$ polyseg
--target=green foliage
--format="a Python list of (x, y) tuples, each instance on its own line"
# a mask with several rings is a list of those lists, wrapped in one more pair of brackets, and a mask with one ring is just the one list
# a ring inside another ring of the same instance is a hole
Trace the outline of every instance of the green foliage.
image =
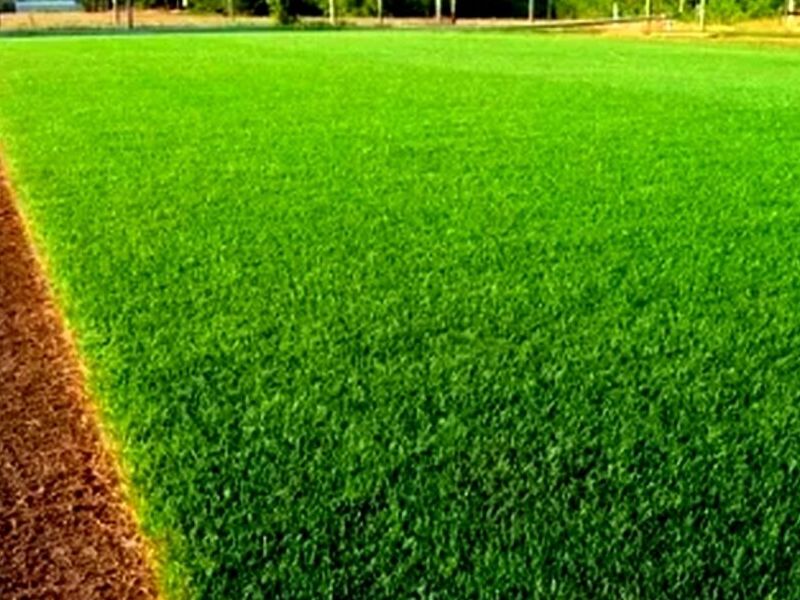
[[(784, 8), (783, 0), (708, 0), (709, 19), (723, 21), (779, 15)], [(458, 15), (467, 18), (479, 17), (488, 18), (526, 17), (528, 13), (528, 0), (458, 0)], [(608, 18), (612, 13), (613, 0), (553, 0), (554, 16), (560, 18)], [(384, 9), (387, 15), (404, 16), (430, 16), (434, 14), (434, 0), (385, 0)], [(340, 14), (347, 15), (368, 16), (377, 14), (377, 0), (337, 0), (337, 8)], [(621, 14), (628, 17), (643, 15), (645, 0), (618, 0)], [(678, 0), (653, 0), (653, 10), (655, 14), (676, 15), (678, 10)], [(546, 17), (547, 0), (534, 0), (535, 15), (540, 18)], [(311, 0), (320, 12), (328, 9), (328, 0)], [(296, 6), (296, 14), (307, 14), (310, 5)], [(449, 12), (449, 0), (442, 0), (445, 14)]]
[(728, 23), (749, 18), (762, 18), (781, 14), (785, 7), (785, 2), (781, 0), (711, 0), (708, 4), (708, 17), (713, 21), (719, 21), (724, 23)]
[(286, 24), (295, 20), (297, 16), (296, 6), (293, 6), (292, 0), (270, 0), (269, 5), (270, 13), (279, 23)]
[(364, 31), (267, 35), (180, 35), (0, 41), (0, 132), (23, 203), (89, 367), (106, 421), (120, 440), (149, 535), (167, 544), (172, 589), (203, 598), (791, 598), (800, 587), (795, 551), (800, 545), (800, 378), (800, 194), (795, 137), (799, 55), (790, 49), (613, 41), (567, 36)]
[[(329, 4), (327, 0), (236, 0), (236, 11), (242, 13), (264, 14), (271, 13), (280, 22), (286, 23), (296, 20), (298, 16), (317, 16), (328, 12)], [(727, 22), (747, 18), (758, 18), (779, 15), (784, 9), (784, 0), (708, 0), (708, 15), (710, 20)], [(528, 15), (528, 0), (458, 0), (458, 14), (465, 18), (522, 18)], [(608, 18), (612, 13), (613, 0), (552, 0), (554, 18)], [(434, 13), (434, 0), (384, 0), (384, 10), (386, 15), (401, 17), (431, 17)], [(336, 0), (338, 14), (345, 16), (373, 16), (377, 14), (377, 0)], [(223, 12), (227, 9), (225, 0), (190, 0), (191, 9), (203, 12)], [(644, 13), (644, 0), (618, 0), (622, 16), (638, 16)], [(655, 14), (677, 15), (679, 0), (653, 0), (653, 10)], [(179, 6), (178, 0), (137, 0), (136, 5), (152, 8), (162, 7), (175, 8)], [(536, 18), (546, 18), (547, 0), (534, 0)], [(96, 0), (83, 0), (93, 11), (101, 7)], [(444, 13), (449, 15), (449, 0), (443, 0)], [(690, 8), (693, 3), (689, 0), (686, 5)]]
[(191, 0), (191, 9), (199, 12), (224, 14), (227, 9), (227, 0)]
[(708, 13), (709, 18), (715, 17), (718, 20), (722, 22), (730, 22), (734, 20), (742, 14), (740, 3), (736, 0), (715, 0), (714, 5), (709, 4)]

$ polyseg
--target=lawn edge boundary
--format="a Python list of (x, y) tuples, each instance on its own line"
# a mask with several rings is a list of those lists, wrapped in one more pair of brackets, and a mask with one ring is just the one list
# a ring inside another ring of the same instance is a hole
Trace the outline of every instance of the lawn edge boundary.
[(38, 252), (32, 228), (14, 191), (7, 164), (0, 148), (0, 398), (0, 525), (5, 543), (0, 544), (0, 596), (7, 598), (48, 596), (91, 598), (161, 598), (159, 551), (143, 534), (134, 507), (132, 490), (119, 458), (118, 445), (103, 425), (101, 411), (89, 392), (87, 372), (48, 276), (47, 262)]

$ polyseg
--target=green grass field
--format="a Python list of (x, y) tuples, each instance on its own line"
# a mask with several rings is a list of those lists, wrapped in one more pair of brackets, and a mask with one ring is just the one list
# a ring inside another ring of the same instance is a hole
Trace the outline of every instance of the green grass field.
[(146, 532), (165, 549), (168, 592), (206, 598), (797, 597), (800, 593), (800, 210), (800, 54), (789, 49), (612, 41), (582, 37), (420, 32), (334, 32), (0, 40), (0, 138), (22, 204), (88, 365), (106, 422), (120, 442)]

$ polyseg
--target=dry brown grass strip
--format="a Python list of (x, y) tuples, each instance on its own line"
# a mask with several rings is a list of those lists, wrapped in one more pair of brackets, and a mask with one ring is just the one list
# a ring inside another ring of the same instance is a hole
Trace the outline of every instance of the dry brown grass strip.
[(131, 510), (125, 503), (111, 453), (104, 447), (77, 357), (35, 255), (6, 180), (0, 170), (0, 598), (155, 598), (157, 594), (153, 573), (148, 565), (146, 546), (139, 533)]

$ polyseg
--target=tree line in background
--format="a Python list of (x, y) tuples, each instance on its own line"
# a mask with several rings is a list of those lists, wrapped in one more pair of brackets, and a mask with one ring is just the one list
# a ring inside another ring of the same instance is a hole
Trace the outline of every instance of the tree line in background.
[[(232, 7), (237, 13), (259, 15), (272, 15), (283, 21), (290, 21), (300, 16), (322, 16), (328, 14), (329, 0), (188, 0), (188, 7), (199, 12), (226, 12)], [(611, 17), (614, 0), (534, 0), (534, 13), (536, 18), (584, 18)], [(756, 18), (774, 16), (784, 12), (786, 0), (707, 0), (707, 13), (710, 18), (722, 21), (730, 21), (742, 18)], [(457, 0), (457, 15), (462, 18), (524, 18), (528, 16), (529, 0)], [(434, 17), (436, 0), (383, 0), (383, 15), (397, 17)], [(378, 0), (335, 0), (337, 16), (376, 16), (378, 12)], [(700, 0), (652, 0), (652, 14), (682, 15), (690, 19)], [(638, 16), (644, 13), (646, 0), (616, 0), (620, 16)], [(180, 8), (182, 0), (134, 0), (136, 5), (145, 8)], [(450, 0), (442, 0), (443, 14), (449, 16)], [(89, 9), (98, 7), (88, 4), (105, 0), (83, 0)]]

